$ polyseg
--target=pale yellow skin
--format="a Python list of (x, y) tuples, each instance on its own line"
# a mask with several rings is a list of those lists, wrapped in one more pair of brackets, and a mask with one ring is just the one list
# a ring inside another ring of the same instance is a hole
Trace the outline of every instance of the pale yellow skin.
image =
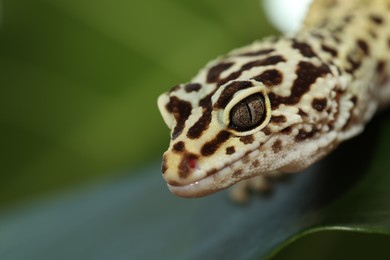
[[(208, 63), (190, 82), (199, 84), (200, 88), (194, 91), (186, 91), (187, 83), (159, 96), (158, 105), (164, 120), (174, 134), (169, 147), (164, 155), (163, 176), (172, 192), (182, 197), (194, 197), (203, 196), (228, 187), (238, 182), (252, 178), (240, 184), (234, 195), (236, 199), (243, 200), (246, 194), (241, 191), (250, 186), (260, 190), (267, 187), (263, 177), (282, 172), (300, 172), (332, 151), (339, 143), (360, 133), (378, 109), (387, 105), (390, 100), (390, 85), (387, 78), (390, 73), (390, 0), (354, 0), (349, 1), (315, 0), (310, 8), (301, 30), (293, 37), (269, 38), (233, 51)], [(253, 93), (261, 93), (264, 99), (265, 112), (263, 121), (255, 128), (248, 131), (237, 131), (229, 126), (231, 108)], [(237, 89), (228, 103), (221, 107), (217, 104), (226, 89), (234, 82), (246, 82), (253, 86), (243, 89)], [(233, 64), (218, 74), (220, 79), (225, 79), (235, 73), (240, 75), (225, 82), (210, 82), (210, 69), (221, 63)], [(207, 111), (211, 112), (211, 118), (199, 136), (190, 139), (188, 133)], [(270, 71), (277, 72), (284, 77), (279, 81), (275, 80), (274, 85), (254, 79), (257, 75)], [(248, 63), (276, 57), (283, 60), (250, 67)], [(190, 109), (190, 115), (179, 115), (189, 112), (181, 111), (173, 100), (185, 101)], [(258, 55), (246, 55), (250, 53), (272, 49), (269, 53)], [(202, 99), (211, 94), (210, 102), (202, 106)], [(181, 119), (183, 124), (181, 131), (174, 130)], [(290, 101), (294, 95), (298, 95), (297, 102)], [(243, 137), (251, 138), (251, 142), (244, 141)], [(302, 69), (304, 64), (309, 65), (309, 69)], [(212, 146), (212, 152), (204, 151)], [(179, 142), (182, 150), (177, 149)], [(300, 89), (301, 85), (309, 88)], [(310, 72), (319, 74), (314, 76)]]

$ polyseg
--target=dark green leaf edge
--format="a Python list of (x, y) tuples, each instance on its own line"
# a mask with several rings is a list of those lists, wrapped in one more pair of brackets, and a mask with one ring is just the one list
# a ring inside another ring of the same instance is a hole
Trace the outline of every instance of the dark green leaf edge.
[(333, 226), (329, 225), (329, 226), (314, 227), (308, 228), (295, 234), (281, 243), (263, 258), (266, 259), (272, 259), (280, 252), (285, 248), (295, 242), (304, 237), (318, 233), (329, 231), (333, 231), (348, 232), (356, 233), (369, 234), (386, 235), (390, 236), (390, 231), (379, 228), (376, 228), (360, 226), (349, 227), (345, 226)]

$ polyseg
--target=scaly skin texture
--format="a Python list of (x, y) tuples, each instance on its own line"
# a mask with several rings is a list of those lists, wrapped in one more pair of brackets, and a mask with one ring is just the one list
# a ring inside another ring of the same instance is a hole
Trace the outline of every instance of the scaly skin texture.
[(158, 105), (165, 122), (172, 130), (170, 146), (163, 156), (162, 172), (170, 190), (178, 196), (189, 197), (203, 196), (228, 187), (237, 182), (256, 176), (269, 176), (276, 172), (299, 172), (331, 152), (341, 142), (360, 133), (377, 110), (390, 102), (390, 86), (387, 81), (390, 70), (390, 1), (382, 0), (329, 1), (315, 0), (310, 9), (302, 29), (293, 37), (269, 38), (231, 52), (208, 63), (189, 83), (176, 86), (159, 97)]

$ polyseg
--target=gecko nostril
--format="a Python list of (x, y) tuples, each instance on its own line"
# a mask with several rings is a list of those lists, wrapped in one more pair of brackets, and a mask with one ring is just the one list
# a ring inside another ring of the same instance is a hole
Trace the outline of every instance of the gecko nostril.
[(197, 166), (198, 156), (194, 154), (189, 153), (185, 153), (187, 154), (184, 154), (178, 167), (178, 172), (180, 177), (183, 178), (187, 178), (196, 167), (197, 169)]
[(188, 158), (187, 161), (189, 168), (194, 169), (197, 167), (197, 159), (195, 158)]

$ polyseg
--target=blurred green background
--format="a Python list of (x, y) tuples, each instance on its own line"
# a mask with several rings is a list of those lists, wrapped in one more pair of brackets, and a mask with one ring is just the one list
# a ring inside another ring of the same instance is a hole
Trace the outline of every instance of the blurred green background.
[(2, 81), (0, 109), (2, 129), (1, 140), (2, 154), (0, 192), (0, 208), (12, 202), (28, 199), (34, 196), (98, 178), (117, 175), (132, 167), (146, 164), (153, 159), (158, 160), (168, 143), (169, 133), (161, 118), (156, 105), (158, 95), (178, 83), (187, 81), (209, 60), (232, 49), (274, 32), (265, 20), (257, 0), (232, 1), (214, 0), (166, 0), (133, 1), (123, 0), (104, 1), (54, 0), (4, 0), (1, 7), (0, 44), (0, 77)]

